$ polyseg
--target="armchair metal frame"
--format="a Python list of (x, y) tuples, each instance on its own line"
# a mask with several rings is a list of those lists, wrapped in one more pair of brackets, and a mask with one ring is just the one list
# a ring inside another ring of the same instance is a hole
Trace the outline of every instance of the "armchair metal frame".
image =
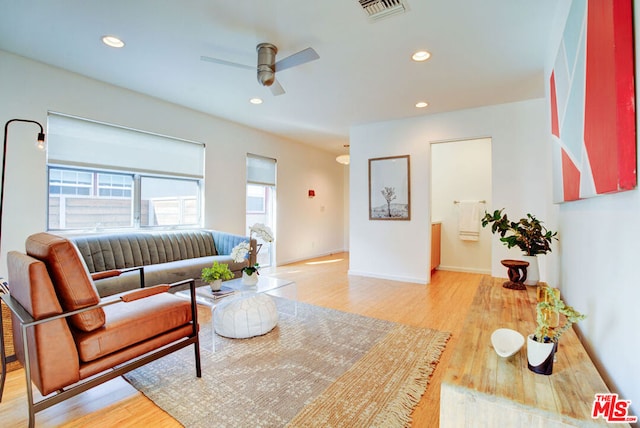
[[(68, 387), (48, 395), (38, 402), (34, 402), (33, 387), (31, 380), (31, 372), (27, 336), (27, 329), (37, 325), (64, 318), (90, 310), (118, 303), (127, 304), (120, 298), (106, 299), (100, 304), (37, 320), (32, 317), (18, 301), (12, 298), (10, 294), (0, 294), (0, 304), (5, 303), (19, 321), (21, 330), (25, 365), (24, 367), (27, 387), (27, 396), (29, 403), (29, 428), (35, 427), (35, 414), (54, 405), (88, 390), (162, 357), (193, 344), (195, 353), (196, 377), (201, 378), (201, 368), (195, 288), (195, 279), (187, 279), (170, 285), (170, 289), (189, 283), (193, 331), (191, 335), (114, 367), (99, 374), (88, 378)], [(0, 381), (0, 401), (1, 403), (5, 383), (8, 363), (17, 359), (15, 355), (7, 356), (5, 352), (4, 334), (0, 312), (0, 355), (2, 370)]]

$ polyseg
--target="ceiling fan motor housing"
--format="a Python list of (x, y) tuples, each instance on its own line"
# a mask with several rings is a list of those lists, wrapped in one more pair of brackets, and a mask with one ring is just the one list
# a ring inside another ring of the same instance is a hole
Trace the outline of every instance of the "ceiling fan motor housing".
[(264, 86), (271, 86), (275, 79), (275, 62), (277, 51), (277, 47), (270, 43), (262, 43), (257, 46), (258, 59), (257, 70), (257, 78), (260, 84)]

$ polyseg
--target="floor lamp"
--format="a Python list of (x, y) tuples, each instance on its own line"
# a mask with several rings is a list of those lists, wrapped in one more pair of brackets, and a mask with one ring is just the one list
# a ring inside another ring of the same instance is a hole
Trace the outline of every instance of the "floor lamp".
[[(37, 140), (37, 147), (42, 150), (45, 148), (45, 136), (43, 127), (39, 122), (25, 119), (12, 119), (5, 123), (4, 133), (3, 148), (2, 173), (0, 187), (0, 249), (1, 251), (2, 235), (2, 226), (4, 203), (4, 195), (6, 162), (7, 152), (7, 137), (9, 125), (13, 122), (19, 122), (32, 123), (38, 125), (40, 129)], [(4, 287), (2, 284), (0, 287)]]

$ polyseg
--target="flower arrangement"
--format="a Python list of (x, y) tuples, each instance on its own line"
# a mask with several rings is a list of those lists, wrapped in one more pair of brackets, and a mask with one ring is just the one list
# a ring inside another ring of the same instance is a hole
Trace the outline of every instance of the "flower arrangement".
[[(253, 239), (254, 234), (259, 238), (268, 243), (272, 242), (274, 239), (271, 229), (267, 226), (261, 223), (257, 223), (250, 227), (250, 240)], [(249, 242), (244, 241), (232, 248), (231, 256), (235, 262), (239, 263), (246, 259), (251, 253), (252, 249)], [(252, 266), (246, 266), (241, 270), (248, 275), (258, 274), (259, 264), (256, 263)], [(262, 244), (257, 244), (255, 251), (256, 257), (259, 252)]]
[(201, 272), (201, 277), (203, 281), (210, 283), (214, 281), (219, 279), (224, 280), (228, 280), (233, 278), (234, 276), (232, 272), (229, 268), (227, 264), (221, 263), (214, 261), (211, 267), (203, 268)]
[(496, 211), (492, 214), (485, 212), (485, 216), (482, 219), (482, 226), (485, 227), (490, 224), (492, 233), (500, 233), (500, 240), (509, 248), (516, 246), (528, 256), (534, 256), (538, 254), (545, 254), (551, 251), (551, 244), (553, 239), (557, 240), (557, 232), (548, 231), (535, 216), (528, 214), (526, 218), (522, 218), (517, 222), (509, 221), (507, 214), (503, 214), (503, 209)]
[(273, 233), (269, 227), (261, 223), (257, 223), (250, 227), (250, 239), (254, 233), (261, 239), (266, 242), (270, 243), (274, 240)]
[(246, 259), (250, 251), (250, 246), (249, 242), (244, 241), (237, 245), (233, 248), (230, 255), (235, 262), (239, 263)]

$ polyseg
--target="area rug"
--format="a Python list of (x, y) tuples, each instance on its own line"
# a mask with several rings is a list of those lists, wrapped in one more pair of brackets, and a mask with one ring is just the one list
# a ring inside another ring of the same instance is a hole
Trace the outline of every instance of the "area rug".
[(428, 382), (450, 335), (444, 332), (408, 326), (297, 302), (297, 317), (291, 300), (276, 298), (280, 319), (276, 328), (263, 336), (239, 340), (215, 336), (216, 352), (212, 352), (211, 323), (201, 323), (202, 379), (195, 378), (193, 347), (189, 347), (146, 365), (125, 375), (130, 383), (186, 427), (404, 427), (410, 424), (411, 414), (427, 387)]

